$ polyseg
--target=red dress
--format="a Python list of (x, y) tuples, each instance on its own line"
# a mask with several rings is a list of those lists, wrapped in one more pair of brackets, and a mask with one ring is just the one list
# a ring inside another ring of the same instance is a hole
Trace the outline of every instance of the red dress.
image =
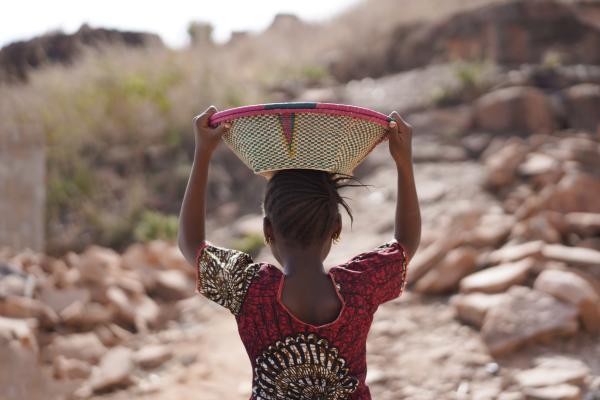
[(239, 334), (249, 356), (253, 370), (253, 379), (251, 400), (292, 399), (363, 400), (372, 399), (366, 382), (366, 339), (375, 312), (379, 305), (400, 296), (405, 288), (408, 259), (402, 246), (396, 240), (391, 240), (370, 251), (359, 254), (343, 264), (331, 267), (328, 273), (343, 305), (338, 317), (332, 322), (318, 326), (305, 323), (294, 316), (280, 300), (284, 273), (270, 263), (255, 263), (247, 253), (216, 246), (206, 241), (196, 250), (196, 292), (227, 308), (236, 318)]

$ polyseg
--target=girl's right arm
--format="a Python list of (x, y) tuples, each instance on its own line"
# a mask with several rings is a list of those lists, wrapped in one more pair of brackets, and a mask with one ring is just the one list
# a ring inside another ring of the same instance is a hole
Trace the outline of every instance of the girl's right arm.
[(421, 231), (421, 220), (420, 211), (414, 178), (412, 158), (412, 127), (405, 121), (401, 117), (395, 110), (390, 115), (394, 120), (390, 122), (389, 133), (389, 150), (395, 162), (397, 170), (397, 197), (395, 221), (395, 232), (394, 237), (406, 250), (408, 259), (412, 259), (420, 243)]
[(195, 261), (196, 250), (205, 239), (205, 209), (207, 180), (210, 160), (215, 149), (228, 128), (228, 124), (221, 124), (215, 128), (211, 128), (208, 123), (210, 116), (218, 110), (212, 105), (203, 113), (194, 118), (193, 125), (195, 136), (195, 149), (192, 169), (185, 192), (179, 217), (178, 245), (185, 258), (193, 265)]

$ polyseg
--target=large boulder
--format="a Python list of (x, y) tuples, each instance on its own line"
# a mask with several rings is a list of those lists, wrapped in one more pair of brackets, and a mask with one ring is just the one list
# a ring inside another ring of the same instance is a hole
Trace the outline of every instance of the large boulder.
[(573, 304), (578, 308), (580, 317), (586, 330), (592, 333), (600, 333), (600, 297), (591, 283), (586, 281), (583, 277), (568, 271), (554, 270), (544, 270), (537, 278), (534, 284), (535, 289), (548, 293), (563, 301)]
[(559, 126), (552, 103), (549, 98), (539, 89), (532, 87), (518, 87), (514, 86), (495, 90), (479, 98), (475, 104), (475, 124), (477, 128), (486, 131), (502, 133), (521, 133), (525, 134), (540, 133), (550, 133), (556, 130)]
[(502, 292), (514, 285), (522, 284), (527, 279), (529, 272), (535, 264), (534, 258), (527, 258), (516, 262), (503, 264), (488, 268), (469, 275), (463, 278), (460, 282), (459, 286), (461, 292), (466, 293), (474, 292), (495, 293)]
[(437, 61), (443, 61), (455, 59), (491, 60), (501, 64), (538, 64), (543, 62), (549, 53), (561, 53), (561, 62), (565, 64), (600, 64), (600, 29), (579, 17), (574, 9), (561, 2), (553, 0), (519, 0), (507, 2), (495, 2), (477, 9), (464, 11), (430, 24), (423, 24), (412, 27), (400, 26), (391, 36), (387, 55), (389, 68), (393, 71), (416, 68)]
[(450, 251), (441, 262), (423, 276), (414, 286), (414, 290), (418, 292), (431, 293), (444, 293), (455, 290), (458, 286), (459, 281), (464, 277), (475, 270), (478, 252), (474, 249), (469, 247), (460, 247)]
[(485, 317), (481, 331), (482, 338), (492, 355), (499, 356), (511, 352), (532, 341), (548, 341), (557, 336), (572, 336), (578, 331), (577, 308), (570, 304), (561, 301), (546, 293), (523, 286), (518, 285), (512, 287), (506, 292), (502, 302), (489, 310)]
[(577, 129), (586, 130), (592, 132), (597, 132), (600, 128), (600, 84), (583, 83), (571, 87), (565, 90), (563, 95), (565, 104), (567, 121), (570, 127)]

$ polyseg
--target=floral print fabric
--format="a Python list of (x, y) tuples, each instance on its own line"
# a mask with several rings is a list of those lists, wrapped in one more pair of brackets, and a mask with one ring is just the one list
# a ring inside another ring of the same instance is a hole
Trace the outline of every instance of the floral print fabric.
[(196, 259), (196, 292), (226, 308), (235, 316), (240, 337), (250, 358), (253, 370), (252, 400), (306, 399), (361, 400), (372, 399), (366, 381), (366, 339), (375, 312), (381, 304), (399, 297), (405, 288), (408, 260), (402, 246), (393, 239), (369, 251), (358, 254), (347, 262), (333, 267), (328, 272), (343, 303), (340, 313), (335, 320), (319, 326), (306, 323), (297, 318), (280, 301), (280, 291), (284, 277), (283, 272), (270, 263), (255, 263), (248, 254), (236, 250), (223, 248), (206, 241), (198, 248)]

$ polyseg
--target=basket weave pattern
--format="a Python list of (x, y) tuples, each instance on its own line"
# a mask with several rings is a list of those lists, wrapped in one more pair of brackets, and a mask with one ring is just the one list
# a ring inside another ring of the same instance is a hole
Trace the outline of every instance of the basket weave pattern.
[[(279, 169), (314, 169), (351, 175), (356, 166), (382, 141), (386, 139), (386, 116), (368, 116), (346, 110), (329, 111), (307, 107), (291, 109), (291, 105), (286, 104), (287, 109), (272, 109), (267, 111), (253, 110), (237, 113), (226, 111), (216, 120), (220, 122), (227, 120), (231, 125), (229, 132), (222, 137), (225, 142), (250, 169), (268, 179)], [(314, 107), (318, 103), (303, 103)]]

